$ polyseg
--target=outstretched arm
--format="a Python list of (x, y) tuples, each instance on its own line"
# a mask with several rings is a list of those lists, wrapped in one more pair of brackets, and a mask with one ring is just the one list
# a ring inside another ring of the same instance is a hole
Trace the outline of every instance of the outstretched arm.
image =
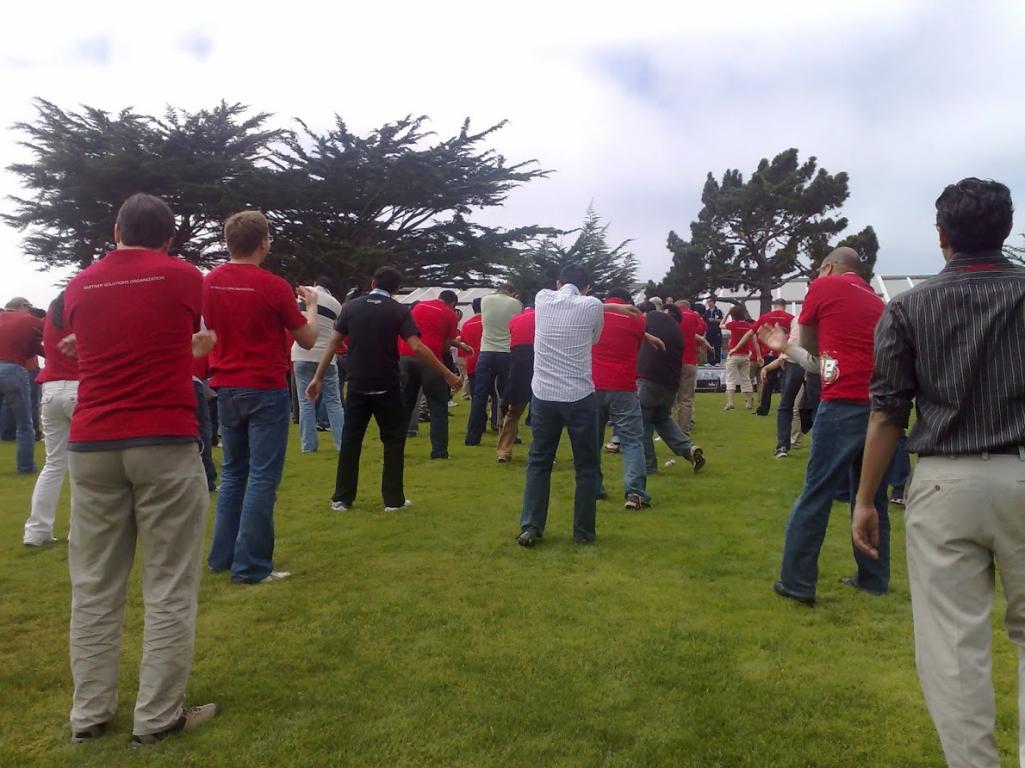
[(443, 377), (446, 382), (450, 387), (454, 387), (460, 384), (461, 380), (458, 376), (450, 371), (427, 346), (424, 345), (418, 335), (411, 335), (405, 339), (406, 342), (420, 360), (432, 367), (437, 373)]
[(307, 388), (305, 393), (308, 400), (315, 401), (319, 395), (321, 390), (321, 383), (328, 368), (334, 361), (335, 354), (345, 335), (336, 330), (332, 332), (332, 335), (321, 359), (318, 363), (318, 367)]

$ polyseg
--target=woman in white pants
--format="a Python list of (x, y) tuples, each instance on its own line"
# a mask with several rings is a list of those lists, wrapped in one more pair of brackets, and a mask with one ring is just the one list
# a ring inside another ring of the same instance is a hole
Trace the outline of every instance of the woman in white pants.
[(50, 305), (45, 319), (43, 345), (46, 364), (36, 380), (42, 385), (41, 406), (41, 422), (46, 453), (45, 464), (37, 480), (32, 497), (31, 512), (24, 528), (24, 545), (41, 546), (56, 541), (53, 531), (57, 507), (67, 466), (67, 446), (71, 418), (77, 399), (78, 375), (76, 360), (63, 354), (57, 345), (67, 334), (63, 327), (63, 291)]
[(753, 389), (751, 374), (751, 359), (761, 361), (760, 349), (753, 335), (743, 346), (739, 346), (748, 331), (754, 327), (744, 305), (738, 304), (730, 309), (727, 322), (723, 327), (730, 332), (730, 346), (725, 366), (726, 394), (726, 404), (723, 410), (732, 410), (735, 388), (739, 384), (745, 396), (745, 406), (749, 411), (752, 407)]

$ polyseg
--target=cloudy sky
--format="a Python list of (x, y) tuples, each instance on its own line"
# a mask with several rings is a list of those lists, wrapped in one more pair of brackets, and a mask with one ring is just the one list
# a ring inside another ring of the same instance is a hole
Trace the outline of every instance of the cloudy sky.
[[(336, 112), (361, 133), (409, 113), (430, 115), (432, 128), (443, 136), (455, 133), (466, 115), (479, 127), (509, 119), (490, 144), (512, 161), (533, 158), (556, 172), (515, 192), (503, 208), (482, 212), (480, 221), (509, 227), (534, 223), (570, 228), (578, 224), (590, 200), (609, 223), (612, 240), (633, 238), (643, 278), (660, 279), (670, 264), (665, 238), (670, 228), (684, 234), (699, 208), (704, 175), (735, 167), (748, 174), (760, 160), (793, 145), (829, 170), (849, 172), (852, 192), (845, 209), (852, 231), (872, 223), (880, 238), (879, 273), (933, 273), (939, 259), (932, 227), (934, 199), (945, 184), (968, 175), (998, 178), (1008, 184), (1021, 208), (1025, 200), (1025, 3), (996, 0), (982, 3), (906, 0), (630, 3), (519, 2), (369, 3), (174, 3), (58, 3), (20, 3), (6, 9), (0, 60), (0, 167), (24, 157), (10, 124), (32, 118), (34, 96), (74, 109), (79, 105), (158, 112), (167, 104), (195, 110), (224, 99), (274, 113), (276, 125), (300, 116), (315, 128), (327, 126)], [(52, 295), (57, 273), (40, 273), (19, 254), (20, 233), (0, 225), (0, 265), (4, 297), (20, 293), (44, 305)], [(1, 171), (0, 195), (18, 194), (17, 179)]]

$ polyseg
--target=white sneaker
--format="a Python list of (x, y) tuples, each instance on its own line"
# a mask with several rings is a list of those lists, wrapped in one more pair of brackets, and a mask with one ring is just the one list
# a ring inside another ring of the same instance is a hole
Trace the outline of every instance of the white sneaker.
[(347, 511), (351, 508), (343, 502), (339, 501), (332, 501), (331, 506), (332, 511)]
[(289, 572), (281, 571), (272, 571), (268, 576), (263, 579), (252, 583), (257, 584), (264, 584), (281, 581), (286, 579), (293, 575)]
[(669, 467), (675, 465), (676, 462), (675, 459), (669, 459), (665, 461), (664, 465), (665, 467)]
[(404, 508), (408, 508), (412, 506), (412, 502), (408, 499), (406, 499), (401, 507), (392, 507), (386, 506), (384, 509), (385, 512), (394, 512), (399, 511)]
[(59, 539), (51, 536), (51, 537), (40, 540), (24, 540), (23, 545), (33, 547), (42, 547), (53, 544), (59, 541)]

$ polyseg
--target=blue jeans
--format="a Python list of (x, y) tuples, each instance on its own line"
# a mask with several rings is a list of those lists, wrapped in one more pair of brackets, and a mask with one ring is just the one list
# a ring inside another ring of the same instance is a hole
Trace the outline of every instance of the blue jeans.
[(593, 541), (595, 537), (596, 504), (598, 489), (599, 454), (596, 399), (593, 393), (576, 402), (562, 402), (548, 401), (533, 397), (531, 407), (533, 436), (529, 453), (520, 526), (522, 530), (532, 527), (539, 535), (544, 532), (548, 512), (552, 468), (563, 428), (567, 430), (572, 447), (576, 481), (574, 508), (574, 539), (578, 541)]
[[(784, 549), (780, 579), (785, 587), (801, 596), (814, 597), (818, 575), (818, 557), (828, 524), (834, 497), (838, 489), (848, 484), (852, 490), (857, 488), (860, 477), (861, 463), (870, 409), (868, 404), (834, 400), (821, 402), (815, 418), (812, 443), (803, 490), (791, 511), (786, 524)], [(889, 576), (889, 523), (885, 483), (881, 484), (873, 501), (879, 515), (879, 560), (874, 560), (852, 548), (857, 565), (856, 583), (866, 590), (882, 593), (887, 591)]]
[(196, 401), (196, 415), (203, 447), (201, 455), (209, 491), (214, 491), (216, 487), (217, 473), (212, 457), (213, 439), (213, 430), (210, 410), (206, 396), (207, 388), (205, 384), (194, 380), (193, 382)]
[[(619, 441), (623, 463), (624, 495), (637, 494), (646, 502), (650, 502), (651, 497), (646, 490), (646, 480), (645, 457), (643, 443), (643, 421), (638, 395), (631, 391), (598, 391), (595, 393), (598, 413), (598, 438), (599, 448), (604, 441), (604, 431), (606, 423), (611, 420), (614, 432)], [(599, 457), (599, 494), (603, 496), (605, 492)]]
[(672, 410), (676, 397), (676, 392), (650, 380), (639, 379), (638, 395), (643, 421), (643, 446), (647, 474), (657, 473), (657, 462), (652, 434), (657, 431), (664, 443), (677, 455), (685, 457), (688, 461), (692, 461), (691, 455), (693, 444), (688, 435), (681, 430), (672, 417)]
[(34, 459), (35, 430), (32, 417), (32, 401), (30, 376), (26, 368), (18, 363), (0, 362), (0, 392), (3, 396), (4, 404), (10, 408), (16, 427), (16, 466), (19, 473), (28, 474), (35, 473), (37, 468)]
[(418, 416), (415, 412), (419, 393), (422, 388), (429, 407), (431, 454), (431, 459), (448, 458), (449, 426), (449, 418), (448, 405), (450, 393), (448, 385), (439, 373), (418, 358), (404, 356), (400, 358), (401, 390), (404, 410), (409, 433), (415, 431)]
[(268, 390), (224, 387), (218, 390), (218, 405), (223, 453), (221, 488), (217, 502), (213, 537), (208, 562), (213, 572), (231, 569), (233, 581), (256, 582), (271, 574), (274, 545), (273, 510), (284, 464), (291, 411), (291, 396), (288, 388)]
[(465, 445), (479, 445), (487, 422), (486, 404), (496, 385), (499, 393), (504, 392), (510, 369), (510, 352), (482, 352), (479, 357), (474, 379), (474, 388), (470, 412), (464, 441)]
[[(305, 392), (316, 371), (318, 363), (306, 361), (297, 361), (293, 363), (299, 406), (299, 425), (301, 450), (305, 452), (318, 451), (319, 443), (317, 432), (317, 404), (306, 398)], [(340, 450), (342, 430), (344, 425), (344, 410), (340, 399), (337, 367), (333, 363), (327, 368), (322, 382), (321, 397), (328, 416), (335, 450)]]

